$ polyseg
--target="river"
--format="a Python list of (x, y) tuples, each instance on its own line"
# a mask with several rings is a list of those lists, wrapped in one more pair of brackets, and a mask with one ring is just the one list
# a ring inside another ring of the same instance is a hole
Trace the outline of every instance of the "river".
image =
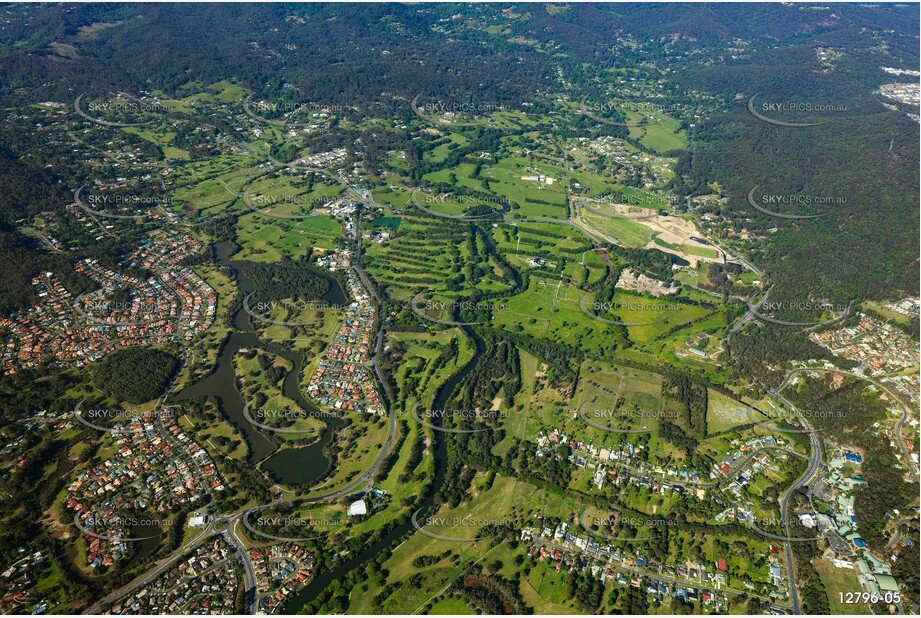
[[(296, 614), (311, 600), (321, 593), (330, 583), (345, 576), (354, 569), (362, 567), (392, 543), (412, 532), (414, 528), (408, 516), (407, 520), (378, 541), (359, 552), (351, 555), (337, 564), (329, 565), (328, 569), (320, 573), (299, 593), (289, 598), (284, 608), (286, 614)], [(463, 327), (464, 332), (473, 339), (476, 349), (474, 356), (466, 365), (447, 380), (436, 393), (433, 399), (432, 409), (446, 409), (452, 395), (458, 385), (475, 367), (479, 359), (485, 351), (485, 344), (479, 336), (468, 327)], [(431, 484), (422, 500), (415, 508), (424, 512), (433, 507), (435, 498), (445, 479), (446, 467), (446, 443), (441, 432), (434, 431), (434, 442), (435, 473)]]
[[(210, 396), (215, 397), (221, 410), (240, 431), (249, 446), (251, 463), (258, 465), (281, 484), (308, 486), (322, 478), (329, 470), (331, 464), (323, 451), (344, 421), (333, 417), (324, 417), (325, 426), (318, 440), (306, 446), (280, 448), (261, 431), (245, 419), (243, 412), (245, 404), (237, 387), (233, 363), (234, 356), (240, 349), (261, 349), (280, 356), (292, 362), (293, 368), (284, 379), (282, 389), (284, 395), (297, 403), (304, 411), (313, 412), (318, 410), (301, 395), (300, 383), (304, 359), (301, 355), (281, 346), (261, 341), (255, 332), (251, 317), (241, 307), (231, 320), (234, 329), (223, 343), (213, 370), (209, 375), (184, 389), (177, 397), (178, 401)], [(245, 295), (254, 290), (254, 285), (230, 258), (240, 249), (235, 243), (228, 241), (216, 245), (217, 263), (231, 269), (234, 274), (241, 294)], [(346, 296), (337, 282), (329, 277), (330, 289), (322, 299), (331, 304), (340, 305), (346, 303)]]

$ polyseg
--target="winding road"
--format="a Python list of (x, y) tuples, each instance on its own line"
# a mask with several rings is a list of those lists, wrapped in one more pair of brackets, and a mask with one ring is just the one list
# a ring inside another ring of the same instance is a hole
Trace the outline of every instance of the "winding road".
[[(388, 454), (395, 438), (397, 426), (395, 410), (391, 404), (393, 396), (380, 368), (379, 361), (383, 343), (383, 322), (380, 316), (380, 299), (372, 284), (360, 266), (360, 235), (356, 224), (354, 269), (368, 292), (377, 302), (377, 330), (375, 334), (375, 344), (372, 360), (375, 372), (385, 393), (384, 403), (388, 411), (388, 434), (382, 447), (368, 469), (345, 486), (327, 493), (287, 501), (283, 500), (246, 507), (227, 515), (216, 517), (203, 532), (172, 553), (157, 567), (110, 594), (83, 613), (96, 614), (116, 600), (153, 581), (178, 559), (217, 534), (221, 534), (235, 550), (244, 569), (244, 614), (254, 614), (258, 597), (256, 593), (256, 578), (252, 564), (243, 542), (237, 535), (236, 527), (239, 522), (250, 531), (255, 532), (248, 522), (249, 515), (271, 508), (293, 508), (330, 501), (359, 492), (373, 484), (373, 478)], [(191, 458), (170, 436), (165, 436), (173, 446)], [(158, 405), (163, 406), (166, 394), (158, 400)], [(210, 492), (205, 484), (206, 497), (210, 499)], [(184, 365), (188, 358), (187, 350), (184, 356)], [(193, 457), (197, 473), (201, 473)], [(183, 370), (179, 370), (173, 384)], [(166, 393), (172, 390), (172, 384)], [(222, 532), (217, 529), (224, 526)]]

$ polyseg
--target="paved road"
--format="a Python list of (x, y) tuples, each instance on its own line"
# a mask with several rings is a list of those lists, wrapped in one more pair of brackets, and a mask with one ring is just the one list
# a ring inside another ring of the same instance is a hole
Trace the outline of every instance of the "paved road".
[(194, 549), (208, 540), (214, 535), (211, 528), (203, 531), (187, 543), (181, 548), (164, 559), (156, 567), (103, 598), (94, 605), (83, 611), (83, 614), (91, 615), (103, 613), (103, 609), (120, 598), (129, 594), (138, 588), (151, 583), (168, 569), (181, 557), (186, 553)]
[[(729, 342), (731, 335), (738, 331), (745, 324), (754, 319), (754, 312), (752, 308), (752, 303), (760, 292), (756, 291), (750, 299), (746, 300), (746, 312), (726, 333), (720, 344), (724, 352), (729, 355), (730, 351)], [(770, 291), (769, 289), (760, 302), (762, 303), (767, 301)]]
[[(736, 255), (727, 251), (719, 242), (708, 236), (706, 239), (721, 252), (726, 261), (737, 261), (743, 264), (760, 277), (763, 277), (763, 272), (746, 259), (740, 255)], [(694, 210), (691, 206), (690, 196), (686, 196), (685, 201), (686, 209), (688, 213), (695, 222), (700, 231), (706, 229)], [(730, 255), (734, 256), (730, 259), (725, 257)]]
[(823, 464), (822, 446), (816, 432), (795, 405), (780, 394), (797, 370), (789, 373), (779, 388), (767, 391), (792, 410), (808, 433), (812, 455), (809, 461), (809, 466), (805, 473), (786, 491), (781, 500), (781, 516), (783, 533), (786, 538), (784, 543), (791, 598), (791, 609), (796, 614), (801, 614), (801, 609), (799, 595), (795, 580), (795, 569), (791, 538), (789, 527), (788, 508), (791, 496), (800, 488), (810, 483)]
[[(85, 612), (89, 614), (99, 613), (104, 606), (142, 586), (150, 583), (166, 570), (173, 562), (216, 534), (221, 534), (236, 551), (244, 569), (245, 613), (254, 614), (258, 597), (255, 586), (255, 575), (252, 563), (242, 541), (236, 534), (236, 524), (254, 513), (271, 508), (294, 508), (306, 505), (325, 502), (355, 493), (362, 486), (369, 487), (373, 482), (373, 477), (389, 452), (396, 434), (396, 416), (394, 408), (385, 401), (388, 412), (388, 434), (384, 444), (375, 459), (366, 471), (347, 485), (337, 490), (320, 495), (287, 501), (280, 501), (243, 508), (229, 515), (215, 518), (207, 530), (173, 553), (158, 567), (109, 595)], [(381, 312), (378, 306), (378, 330), (376, 334), (377, 341), (372, 358), (376, 373), (384, 389), (388, 391), (387, 383), (383, 381), (378, 359), (382, 346), (383, 337)], [(380, 302), (371, 282), (360, 268), (360, 253), (356, 251), (354, 268), (370, 294)], [(217, 526), (227, 524), (223, 532), (217, 532)], [(360, 249), (360, 234), (357, 234), (356, 249)], [(167, 395), (163, 395), (158, 403), (162, 406)], [(184, 347), (184, 363), (188, 358), (188, 352)]]
[(691, 487), (718, 487), (724, 483), (729, 482), (751, 462), (755, 458), (763, 452), (768, 451), (780, 451), (804, 459), (810, 459), (806, 455), (780, 446), (763, 446), (751, 452), (723, 477), (714, 481), (705, 481), (683, 480), (672, 477), (665, 477), (653, 476), (648, 472), (643, 471), (618, 462), (609, 462), (609, 465), (624, 468), (636, 476), (648, 478), (678, 486)]
[(41, 231), (31, 227), (22, 227), (23, 232), (29, 233), (35, 236), (41, 240), (52, 252), (61, 252), (62, 250), (54, 246), (54, 245), (46, 234)]
[[(393, 408), (389, 406), (389, 432), (386, 442), (373, 463), (363, 474), (341, 489), (317, 496), (289, 501), (281, 501), (245, 508), (225, 517), (217, 518), (207, 530), (168, 557), (161, 565), (109, 596), (104, 601), (116, 598), (152, 581), (177, 559), (218, 532), (214, 528), (219, 524), (227, 524), (227, 529), (221, 533), (242, 554), (241, 559), (244, 565), (247, 590), (255, 586), (251, 563), (235, 531), (235, 525), (250, 513), (269, 508), (303, 505), (331, 500), (351, 493), (361, 485), (369, 483), (389, 451), (395, 434), (396, 420)], [(820, 467), (822, 458), (821, 446), (815, 433), (811, 431), (810, 438), (813, 453), (806, 473), (791, 486), (782, 499), (781, 510), (785, 522), (789, 499), (794, 491), (810, 482)], [(600, 237), (577, 222), (577, 212), (571, 212), (569, 219), (540, 218), (511, 219), (504, 216), (503, 220), (511, 223), (542, 222), (570, 225), (581, 231), (594, 242), (598, 243)], [(790, 579), (791, 607), (798, 614), (800, 610), (794, 575), (792, 551), (789, 540), (786, 544), (787, 567)], [(360, 266), (360, 234), (356, 234), (356, 259), (355, 270), (363, 284), (379, 304), (380, 300), (372, 284)], [(387, 385), (383, 380), (378, 360), (382, 344), (381, 324), (379, 323), (377, 338), (373, 359), (375, 371), (385, 390)], [(781, 387), (773, 394), (792, 409), (806, 428), (811, 427), (794, 406), (780, 395)], [(772, 447), (765, 447), (750, 454), (734, 471), (740, 470), (761, 452)], [(317, 168), (301, 167), (306, 170), (330, 175), (330, 171)], [(761, 271), (742, 258), (737, 258), (759, 275)], [(676, 579), (669, 576), (657, 576), (666, 582), (681, 583)], [(627, 571), (652, 577), (656, 576), (628, 567)], [(752, 317), (750, 310), (733, 330)], [(740, 594), (744, 592), (723, 588), (723, 592)], [(296, 163), (288, 164), (272, 161), (286, 167), (298, 167)], [(700, 483), (704, 485), (719, 485), (724, 479), (711, 483)], [(694, 584), (699, 588), (713, 590), (717, 588)], [(785, 523), (784, 532), (789, 537), (789, 532)], [(367, 198), (356, 191), (363, 201)], [(714, 246), (725, 252), (715, 241)], [(679, 484), (672, 478), (668, 482)], [(97, 610), (101, 603), (90, 610)], [(247, 612), (253, 607), (248, 603)], [(899, 423), (899, 429), (907, 416)], [(248, 602), (255, 603), (254, 596)], [(602, 237), (604, 241), (611, 242), (608, 238)]]
[[(902, 452), (908, 470), (915, 482), (919, 482), (918, 470), (912, 462), (909, 450), (902, 436), (902, 429), (909, 416), (912, 409), (889, 385), (877, 379), (842, 370), (826, 368), (798, 368), (789, 373), (777, 391), (783, 390), (797, 373), (822, 372), (835, 374), (862, 380), (873, 384), (884, 391), (895, 402), (903, 409), (903, 414), (896, 427), (896, 438)], [(901, 391), (900, 387), (895, 389)]]
[(243, 581), (244, 589), (244, 603), (242, 613), (245, 615), (251, 615), (256, 613), (257, 590), (256, 587), (256, 576), (252, 561), (243, 542), (236, 534), (236, 526), (242, 516), (237, 515), (230, 519), (222, 535), (225, 540), (235, 551), (239, 560), (243, 566), (244, 572), (244, 577)]
[(885, 546), (887, 551), (896, 545), (900, 540), (903, 528), (907, 527), (908, 524), (916, 520), (916, 518), (910, 517), (901, 519), (897, 523), (890, 542)]
[(810, 442), (813, 454), (809, 467), (802, 477), (795, 482), (785, 493), (781, 501), (781, 513), (784, 535), (788, 538), (785, 542), (785, 550), (787, 566), (790, 582), (792, 606), (794, 613), (800, 613), (799, 597), (795, 582), (794, 563), (790, 538), (788, 512), (789, 500), (796, 490), (809, 484), (820, 470), (823, 462), (822, 444), (812, 427), (792, 402), (781, 395), (782, 391), (798, 373), (824, 372), (847, 376), (875, 384), (903, 406), (904, 413), (897, 430), (897, 437), (912, 476), (917, 480), (917, 472), (912, 465), (907, 448), (901, 437), (901, 426), (908, 417), (909, 409), (885, 384), (877, 380), (842, 370), (821, 368), (798, 368), (789, 372), (780, 386), (768, 392), (794, 412), (802, 424), (809, 430)]
[[(609, 561), (606, 565), (615, 570), (642, 576), (674, 585), (693, 588), (707, 591), (724, 593), (730, 596), (739, 596), (744, 595), (757, 598), (774, 606), (788, 609), (779, 605), (768, 597), (763, 597), (750, 591), (744, 591), (726, 587), (719, 587), (706, 584), (699, 580), (681, 579), (674, 576), (642, 570), (619, 563)], [(577, 551), (579, 550), (540, 538), (535, 540), (536, 545), (545, 545), (565, 551)], [(597, 555), (602, 558), (607, 557)]]

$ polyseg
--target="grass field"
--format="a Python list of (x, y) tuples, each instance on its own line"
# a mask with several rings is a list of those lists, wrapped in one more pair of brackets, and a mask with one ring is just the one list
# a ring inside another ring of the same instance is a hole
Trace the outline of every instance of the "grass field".
[(297, 304), (291, 299), (283, 299), (286, 303), (263, 312), (257, 310), (259, 301), (254, 298), (252, 302), (254, 312), (274, 320), (300, 323), (296, 325), (278, 325), (251, 319), (263, 340), (289, 346), (296, 351), (305, 353), (305, 361), (301, 385), (305, 388), (322, 357), (322, 352), (326, 349), (339, 328), (343, 315), (343, 311), (335, 308), (313, 308), (305, 303)]
[[(427, 183), (445, 183), (477, 190), (495, 196), (498, 203), (517, 204), (521, 208), (513, 211), (520, 217), (551, 217), (566, 218), (567, 214), (564, 177), (566, 172), (561, 167), (545, 163), (532, 163), (525, 159), (516, 157), (511, 157), (500, 160), (496, 165), (484, 164), (478, 177), (473, 177), (476, 167), (473, 163), (463, 162), (451, 168), (426, 174), (423, 178)], [(551, 179), (544, 182), (522, 179), (541, 176)]]
[[(565, 195), (565, 171), (562, 167), (540, 162), (531, 163), (527, 159), (512, 157), (501, 160), (496, 166), (484, 167), (482, 174), (490, 179), (490, 191), (512, 203), (517, 203), (521, 208), (516, 213), (522, 217), (549, 217), (566, 218), (568, 213)], [(553, 179), (553, 184), (549, 184), (549, 180), (543, 183), (535, 180), (524, 180), (523, 177), (531, 178), (536, 176), (545, 176), (549, 179)]]
[(454, 597), (446, 597), (436, 602), (428, 612), (429, 615), (471, 615), (475, 613), (464, 600)]
[(188, 216), (194, 217), (215, 215), (237, 203), (240, 210), (246, 208), (238, 199), (243, 188), (259, 170), (256, 166), (246, 165), (246, 161), (235, 157), (223, 156), (204, 161), (186, 163), (178, 173), (170, 177), (177, 187), (174, 202), (180, 205), (182, 211)]
[[(422, 439), (421, 427), (409, 423), (406, 437), (399, 452), (394, 466), (386, 477), (375, 482), (374, 486), (385, 491), (386, 495), (383, 499), (375, 498), (369, 501), (371, 508), (368, 516), (358, 521), (343, 521), (348, 519), (343, 512), (343, 502), (339, 501), (324, 503), (300, 509), (293, 509), (280, 512), (281, 516), (291, 516), (317, 519), (321, 522), (331, 522), (322, 524), (330, 534), (343, 534), (347, 536), (364, 533), (379, 529), (389, 521), (406, 514), (405, 501), (423, 491), (422, 480), (417, 478), (408, 481), (399, 479), (406, 470), (412, 445)], [(431, 461), (429, 456), (418, 468), (430, 472)], [(399, 443), (403, 429), (398, 425), (394, 443)], [(284, 494), (290, 498), (303, 492), (295, 493), (285, 489)], [(327, 488), (333, 487), (334, 481), (317, 486)], [(351, 456), (347, 451), (340, 455)], [(367, 428), (367, 423), (361, 423), (363, 427)], [(370, 462), (365, 461), (362, 465), (366, 466)], [(350, 469), (355, 467), (348, 462)]]
[(306, 255), (314, 248), (325, 252), (336, 249), (342, 236), (342, 226), (339, 221), (328, 215), (319, 215), (296, 220), (273, 219), (258, 213), (249, 212), (238, 217), (238, 240), (242, 248), (237, 259), (261, 262), (277, 262), (284, 256), (296, 260)]
[(715, 391), (709, 390), (708, 397), (707, 426), (709, 433), (717, 433), (726, 431), (738, 425), (750, 423), (761, 417), (754, 411), (749, 412), (747, 407)]
[(229, 80), (224, 79), (209, 86), (205, 89), (219, 100), (223, 102), (234, 102), (241, 101), (246, 92), (242, 87)]
[[(426, 404), (437, 389), (449, 376), (467, 363), (473, 356), (474, 348), (460, 328), (454, 328), (434, 333), (393, 332), (388, 335), (389, 340), (405, 349), (395, 376), (399, 387), (399, 403), (405, 403), (404, 408), (408, 411), (410, 399)], [(449, 357), (442, 362), (440, 358), (446, 349), (450, 349), (457, 346), (457, 354)], [(417, 423), (406, 415), (410, 423)]]
[(888, 319), (899, 323), (905, 325), (911, 324), (913, 318), (897, 312), (887, 307), (883, 304), (879, 302), (867, 300), (862, 302), (868, 309), (876, 312)]
[[(274, 433), (275, 437), (285, 440), (294, 439), (314, 439), (325, 424), (320, 419), (307, 415), (295, 401), (282, 394), (281, 381), (275, 382), (268, 378), (262, 366), (278, 368), (286, 375), (295, 368), (292, 362), (280, 356), (261, 350), (257, 351), (254, 355), (241, 350), (234, 358), (235, 373), (244, 405), (249, 405), (250, 416), (257, 422), (272, 427), (301, 430), (305, 433), (292, 434), (286, 433)], [(273, 435), (270, 430), (259, 430), (268, 435)]]
[(311, 487), (310, 493), (317, 495), (332, 492), (345, 486), (365, 471), (369, 469), (383, 447), (388, 433), (387, 421), (386, 417), (369, 415), (361, 413), (353, 413), (350, 424), (336, 432), (333, 449), (336, 454), (336, 464), (333, 474), (315, 486)]
[(392, 189), (388, 187), (377, 187), (372, 190), (372, 196), (374, 201), (397, 211), (412, 207), (411, 198), (411, 192), (404, 189)]
[(679, 247), (681, 251), (693, 255), (710, 259), (715, 259), (719, 256), (719, 252), (715, 249), (689, 244), (684, 244)]
[(425, 160), (434, 163), (443, 163), (452, 150), (460, 146), (467, 144), (469, 140), (463, 136), (455, 133), (452, 133), (447, 136), (448, 142), (441, 144), (432, 150), (425, 153)]
[(623, 218), (606, 217), (598, 215), (592, 215), (590, 210), (583, 209), (582, 215), (588, 224), (608, 235), (615, 238), (625, 246), (634, 248), (643, 247), (653, 239), (653, 231), (640, 222)]
[(586, 300), (586, 307), (601, 318), (618, 320), (631, 325), (626, 327), (630, 339), (639, 344), (648, 344), (674, 327), (692, 322), (707, 315), (712, 311), (704, 307), (676, 302), (665, 297), (658, 298), (620, 290), (615, 292), (611, 300), (612, 308), (608, 311), (601, 309), (595, 311), (593, 306), (594, 296), (589, 296)]
[(856, 568), (846, 569), (836, 567), (828, 560), (818, 559), (813, 561), (813, 565), (818, 573), (824, 586), (829, 602), (830, 609), (832, 614), (853, 614), (864, 615), (873, 613), (870, 607), (864, 603), (846, 604), (842, 603), (840, 599), (840, 593), (848, 593), (861, 592), (863, 589), (858, 578)]
[(523, 580), (520, 589), (523, 599), (534, 608), (536, 614), (580, 614), (584, 611), (576, 607), (573, 601), (566, 598), (565, 591), (565, 573), (556, 571), (555, 567), (547, 562), (538, 562)]
[[(654, 431), (658, 424), (656, 417), (661, 411), (662, 378), (658, 374), (587, 360), (581, 368), (579, 386), (571, 402), (572, 409), (577, 410), (584, 405), (583, 414), (596, 424), (629, 431), (645, 430)], [(593, 439), (595, 445), (615, 446), (625, 436), (621, 433), (614, 433), (591, 427), (583, 420), (576, 420), (580, 435)], [(615, 411), (612, 417), (608, 417), (607, 412)]]
[[(415, 574), (419, 575), (414, 586), (395, 586), (388, 597), (375, 607), (372, 600), (379, 590), (373, 585), (367, 593), (353, 599), (349, 612), (366, 614), (372, 611), (409, 614), (419, 610), (442, 595), (446, 587), (475, 562), (491, 562), (501, 555), (505, 570), (513, 567), (504, 543), (492, 548), (492, 539), (462, 542), (440, 540), (417, 532), (395, 549), (392, 555), (384, 564), (388, 583), (403, 582)], [(444, 518), (446, 522), (434, 521), (424, 526), (426, 530), (453, 538), (473, 538), (478, 535), (481, 522), (497, 522), (520, 526), (538, 513), (571, 518), (575, 510), (572, 504), (563, 498), (549, 495), (529, 484), (502, 476), (496, 476), (492, 487), (484, 491), (475, 489), (471, 490), (471, 498), (454, 509), (441, 509), (433, 518)], [(423, 556), (444, 556), (423, 570), (413, 566), (413, 560)], [(473, 487), (479, 487), (483, 481), (481, 477), (473, 481)], [(550, 595), (559, 594), (548, 587), (543, 593)], [(426, 524), (426, 517), (420, 517), (419, 525)], [(462, 521), (472, 517), (474, 521)]]
[[(657, 153), (662, 153), (672, 150), (683, 150), (688, 148), (688, 139), (685, 131), (679, 131), (680, 124), (677, 120), (656, 111), (651, 113), (660, 124), (648, 124), (644, 126), (630, 128), (630, 137), (636, 139), (645, 147)], [(641, 115), (632, 111), (627, 112), (628, 122), (637, 122), (641, 120)]]
[(589, 350), (599, 351), (613, 346), (618, 337), (614, 327), (596, 320), (582, 313), (578, 303), (584, 294), (579, 288), (559, 283), (559, 277), (553, 279), (533, 276), (530, 280), (528, 289), (504, 302), (508, 309), (494, 312), (494, 323), (512, 332), (522, 332), (538, 337), (547, 337), (572, 344), (577, 343)]
[[(524, 440), (528, 438), (528, 423), (539, 404), (534, 400), (538, 392), (538, 372), (542, 364), (536, 357), (522, 350), (519, 350), (519, 358), (521, 377), (521, 389), (516, 393), (513, 408), (515, 413), (510, 415), (504, 420), (503, 425), (506, 435), (504, 439), (493, 447), (493, 453), (503, 456), (512, 445), (515, 439)], [(525, 409), (529, 413), (524, 413)]]
[(284, 173), (280, 175), (269, 175), (254, 181), (246, 187), (246, 191), (255, 208), (277, 215), (301, 217), (328, 204), (338, 198), (344, 189), (340, 184), (318, 174), (308, 173), (304, 175)]
[(126, 132), (140, 137), (157, 145), (162, 149), (164, 156), (167, 160), (189, 160), (190, 156), (188, 151), (175, 147), (171, 145), (175, 137), (175, 133), (162, 127), (155, 128), (141, 127), (125, 127), (121, 129)]
[[(562, 271), (564, 280), (578, 285), (590, 284), (601, 280), (605, 273), (604, 265), (599, 256), (591, 249), (591, 245), (584, 234), (571, 226), (553, 223), (526, 222), (517, 225), (501, 224), (492, 230), (492, 239), (497, 249), (514, 268), (527, 272), (532, 275), (557, 276)], [(547, 260), (550, 264), (537, 268), (527, 261), (536, 258)]]

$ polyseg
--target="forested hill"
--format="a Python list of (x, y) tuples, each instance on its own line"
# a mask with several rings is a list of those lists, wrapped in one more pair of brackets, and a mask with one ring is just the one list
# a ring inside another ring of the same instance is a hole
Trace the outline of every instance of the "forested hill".
[[(421, 91), (451, 94), (490, 95), (486, 98), (532, 100), (554, 75), (553, 64), (613, 61), (612, 42), (623, 34), (639, 40), (671, 42), (643, 50), (644, 57), (680, 59), (691, 49), (719, 49), (732, 42), (761, 48), (818, 43), (864, 49), (878, 45), (878, 32), (887, 32), (886, 48), (909, 65), (917, 65), (918, 10), (911, 5), (834, 5), (834, 10), (776, 4), (582, 4), (557, 6), (540, 4), (307, 4), (104, 4), (6, 5), (4, 29), (0, 29), (0, 96), (9, 96), (24, 86), (48, 98), (85, 91), (98, 92), (144, 87), (174, 93), (183, 85), (216, 82), (232, 75), (266, 95), (279, 95), (287, 83), (305, 99), (361, 106), (370, 101), (386, 104), (388, 94), (411, 98)], [(505, 29), (494, 35), (463, 23), (481, 23), (500, 18)], [(642, 64), (642, 58), (620, 56), (623, 65)]]
[[(553, 67), (533, 54), (485, 34), (469, 33), (461, 40), (449, 40), (438, 28), (440, 21), (451, 16), (451, 7), (395, 4), (198, 4), (95, 5), (45, 6), (7, 28), (8, 41), (23, 37), (30, 42), (16, 49), (7, 44), (0, 70), (7, 78), (0, 87), (6, 97), (25, 86), (47, 98), (67, 98), (81, 92), (104, 93), (122, 89), (135, 91), (140, 87), (177, 93), (190, 84), (211, 84), (232, 76), (266, 97), (285, 98), (295, 93), (300, 99), (372, 110), (381, 115), (394, 107), (394, 97), (402, 101), (402, 109), (409, 112), (408, 101), (421, 92), (447, 97), (476, 99), (517, 106), (534, 98), (534, 88), (552, 79)], [(42, 34), (25, 36), (33, 30)]]
[[(411, 98), (421, 93), (443, 100), (486, 102), (518, 108), (593, 95), (622, 72), (665, 79), (675, 100), (702, 92), (710, 103), (689, 129), (692, 152), (681, 157), (676, 190), (694, 195), (718, 190), (730, 200), (723, 214), (735, 228), (753, 233), (749, 253), (785, 297), (829, 300), (837, 303), (918, 294), (918, 126), (902, 110), (887, 109), (875, 91), (895, 78), (882, 67), (918, 70), (918, 5), (778, 4), (508, 4), (461, 5), (441, 4), (190, 4), (6, 5), (0, 41), (0, 102), (9, 107), (47, 100), (70, 101), (82, 91), (98, 94), (145, 89), (178, 94), (232, 77), (259, 96), (280, 100), (294, 99), (341, 105), (357, 117), (408, 118)], [(830, 216), (808, 221), (778, 220), (753, 211), (744, 198), (756, 184), (769, 192), (831, 195), (845, 199)], [(746, 109), (747, 99), (757, 94), (776, 100), (843, 106), (820, 126), (787, 130), (758, 121)], [(819, 50), (834, 58), (833, 63), (821, 60)]]
[[(717, 182), (729, 200), (728, 218), (760, 239), (749, 244), (751, 259), (764, 267), (769, 277), (791, 298), (829, 298), (842, 303), (855, 299), (891, 298), (895, 290), (918, 292), (919, 229), (918, 124), (902, 113), (883, 108), (868, 89), (850, 75), (783, 71), (771, 78), (765, 63), (730, 65), (716, 74), (704, 70), (681, 78), (714, 88), (746, 93), (726, 113), (705, 120), (697, 131), (693, 162), (686, 170), (691, 192), (710, 193), (709, 183)], [(773, 126), (756, 119), (747, 111), (746, 100), (757, 93), (772, 92), (774, 99), (828, 101), (848, 107), (846, 111), (829, 115), (826, 125), (796, 129)], [(746, 197), (756, 185), (762, 193), (834, 197), (836, 204), (813, 208), (824, 216), (811, 220), (785, 221), (753, 211)], [(772, 53), (779, 65), (814, 67), (800, 47)], [(814, 60), (816, 52), (807, 50)]]

